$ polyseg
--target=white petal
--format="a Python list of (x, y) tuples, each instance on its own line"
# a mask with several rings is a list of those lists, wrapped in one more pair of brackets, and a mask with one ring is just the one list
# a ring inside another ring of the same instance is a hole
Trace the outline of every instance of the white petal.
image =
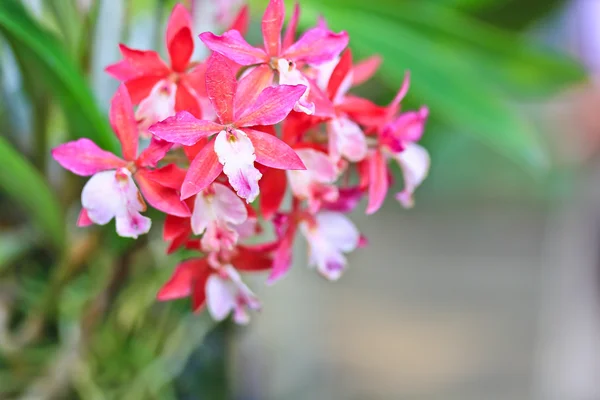
[(279, 59), (277, 63), (277, 69), (279, 73), (279, 85), (303, 85), (307, 88), (304, 93), (294, 106), (295, 111), (304, 113), (310, 115), (314, 114), (315, 108), (314, 103), (310, 102), (308, 98), (310, 91), (310, 84), (307, 79), (296, 67), (295, 63), (289, 61), (284, 59)]
[(362, 130), (356, 123), (345, 117), (342, 117), (333, 119), (327, 124), (327, 128), (329, 136), (329, 145), (330, 155), (335, 163), (343, 156), (350, 161), (354, 162), (358, 162), (365, 158), (367, 151), (366, 137)]
[(175, 114), (175, 102), (177, 86), (172, 82), (165, 80), (160, 80), (153, 88), (148, 96), (142, 100), (135, 114), (139, 129), (144, 131), (153, 124), (161, 121)]
[(351, 220), (341, 213), (333, 212), (321, 212), (316, 215), (316, 219), (319, 231), (323, 238), (334, 248), (346, 253), (355, 250), (358, 245), (360, 234), (358, 230)]
[(413, 194), (416, 189), (424, 180), (428, 174), (430, 166), (430, 158), (428, 153), (424, 148), (417, 144), (413, 143), (408, 143), (402, 152), (395, 154), (395, 157), (403, 172), (404, 182), (404, 190), (396, 195), (396, 197), (406, 209), (413, 206), (414, 202), (413, 198)]
[(242, 199), (235, 194), (231, 189), (224, 185), (219, 183), (213, 183), (214, 197), (213, 204), (215, 215), (218, 219), (237, 225), (244, 223), (248, 217), (247, 209)]
[(199, 235), (205, 232), (206, 229), (210, 222), (214, 221), (214, 214), (212, 210), (212, 206), (210, 202), (205, 195), (204, 192), (199, 192), (196, 196), (193, 210), (191, 218), (191, 227), (194, 234)]
[(229, 313), (233, 310), (236, 304), (235, 293), (235, 287), (233, 283), (220, 277), (218, 274), (214, 273), (208, 279), (206, 285), (207, 308), (214, 319), (220, 321), (226, 318)]
[(244, 198), (249, 203), (255, 200), (259, 193), (258, 180), (263, 176), (254, 166), (254, 162), (256, 158), (254, 151), (254, 147), (251, 141), (243, 131), (239, 130), (231, 132), (221, 131), (217, 136), (215, 140), (215, 151), (218, 157), (219, 161), (223, 166), (224, 173), (228, 176), (230, 184), (240, 197)]

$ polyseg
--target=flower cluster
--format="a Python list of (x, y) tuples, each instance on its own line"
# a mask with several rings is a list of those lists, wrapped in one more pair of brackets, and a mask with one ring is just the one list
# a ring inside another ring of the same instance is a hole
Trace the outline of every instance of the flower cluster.
[[(282, 278), (292, 265), (292, 247), (298, 232), (308, 243), (310, 264), (325, 278), (336, 281), (347, 267), (346, 254), (367, 242), (347, 216), (366, 195), (368, 215), (377, 211), (383, 203), (392, 179), (388, 164), (393, 159), (402, 169), (404, 189), (395, 196), (405, 208), (413, 205), (413, 192), (428, 174), (429, 154), (418, 145), (429, 110), (400, 111), (400, 103), (408, 89), (408, 76), (390, 105), (380, 106), (350, 93), (350, 89), (368, 80), (381, 63), (377, 56), (355, 64), (348, 48), (348, 33), (331, 31), (323, 20), (297, 38), (298, 4), (282, 37), (284, 18), (284, 0), (271, 0), (262, 19), (263, 46), (251, 46), (243, 37), (248, 24), (247, 9), (242, 9), (229, 30), (219, 36), (209, 32), (200, 34), (201, 41), (212, 52), (206, 61), (192, 61), (194, 38), (190, 14), (181, 4), (175, 7), (170, 17), (165, 39), (170, 63), (163, 62), (157, 52), (136, 50), (120, 45), (123, 60), (107, 68), (108, 73), (122, 82), (110, 105), (110, 123), (122, 147), (122, 158), (103, 150), (86, 138), (67, 143), (52, 150), (55, 160), (74, 174), (91, 177), (82, 190), (79, 225), (106, 224), (114, 218), (118, 235), (135, 238), (150, 231), (151, 220), (143, 214), (147, 204), (166, 214), (163, 236), (170, 253), (184, 247), (199, 254), (179, 264), (158, 295), (159, 301), (191, 296), (194, 310), (203, 310), (205, 303), (212, 316), (219, 321), (232, 313), (235, 321), (242, 324), (250, 320), (248, 310), (260, 308), (260, 302), (238, 274), (269, 271), (268, 284)], [(272, 229), (274, 239), (260, 244), (247, 243), (266, 229)]]

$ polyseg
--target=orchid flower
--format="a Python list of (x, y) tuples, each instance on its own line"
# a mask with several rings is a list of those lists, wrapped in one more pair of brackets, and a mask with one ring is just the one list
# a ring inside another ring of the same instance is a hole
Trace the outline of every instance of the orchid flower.
[(294, 35), (299, 16), (299, 7), (297, 6), (282, 42), (281, 33), (285, 15), (283, 0), (270, 0), (262, 20), (262, 28), (264, 47), (260, 48), (254, 47), (247, 43), (238, 31), (232, 30), (225, 32), (221, 37), (208, 32), (202, 33), (200, 37), (207, 47), (241, 65), (261, 67), (262, 80), (272, 81), (277, 71), (279, 78), (278, 84), (303, 85), (305, 89), (295, 105), (293, 110), (313, 115), (316, 111), (327, 112), (315, 106), (315, 101), (310, 98), (319, 92), (318, 86), (303, 73), (301, 67), (306, 64), (316, 66), (326, 63), (339, 55), (348, 44), (348, 36), (345, 32), (333, 33), (326, 28), (318, 26), (307, 31), (294, 43)]
[(254, 165), (254, 161), (268, 167), (280, 169), (305, 169), (300, 159), (290, 147), (273, 135), (251, 128), (258, 125), (273, 125), (284, 119), (304, 90), (303, 86), (293, 86), (283, 85), (275, 87), (268, 87), (257, 95), (253, 82), (248, 76), (240, 81), (239, 85), (226, 59), (221, 55), (214, 53), (207, 62), (206, 79), (206, 90), (217, 115), (219, 122), (199, 120), (187, 112), (182, 112), (151, 127), (150, 132), (160, 138), (169, 142), (190, 146), (205, 138), (218, 133), (215, 139), (209, 142), (192, 161), (181, 190), (182, 199), (188, 198), (204, 189), (214, 181), (220, 173), (224, 172), (234, 190), (250, 204), (259, 194), (258, 180), (263, 176)]
[(140, 130), (144, 131), (151, 125), (168, 117), (174, 115), (176, 111), (187, 111), (198, 117), (202, 117), (201, 107), (202, 99), (206, 97), (204, 90), (204, 66), (190, 61), (194, 48), (191, 17), (189, 13), (183, 5), (179, 4), (174, 7), (169, 19), (166, 34), (166, 43), (170, 60), (170, 65), (166, 64), (155, 51), (134, 50), (120, 43), (120, 50), (124, 60), (111, 65), (106, 68), (106, 72), (126, 85), (134, 105), (139, 104), (136, 114), (136, 119), (140, 125)]
[[(55, 160), (66, 169), (80, 176), (92, 176), (83, 189), (81, 198), (83, 209), (79, 222), (81, 226), (95, 223), (103, 226), (115, 217), (117, 233), (122, 236), (134, 238), (141, 234), (147, 233), (151, 224), (150, 219), (139, 214), (146, 209), (144, 198), (155, 208), (166, 213), (184, 217), (190, 215), (189, 207), (180, 201), (177, 187), (178, 183), (173, 181), (170, 167), (155, 169), (158, 161), (162, 159), (172, 145), (166, 142), (154, 139), (147, 148), (138, 155), (138, 134), (130, 98), (126, 88), (122, 84), (112, 100), (110, 111), (110, 120), (112, 127), (122, 146), (123, 159), (102, 149), (89, 139), (81, 139), (63, 144), (53, 149), (52, 154)], [(136, 181), (142, 191), (143, 199), (137, 188)]]

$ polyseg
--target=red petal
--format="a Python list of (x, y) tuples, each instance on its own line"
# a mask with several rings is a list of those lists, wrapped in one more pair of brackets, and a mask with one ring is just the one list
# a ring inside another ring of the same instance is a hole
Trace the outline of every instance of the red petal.
[(198, 119), (188, 112), (182, 111), (173, 116), (168, 118), (151, 126), (148, 130), (151, 133), (162, 139), (172, 143), (177, 143), (190, 146), (196, 143), (201, 139), (206, 137), (223, 129), (222, 125), (212, 122)]
[(247, 43), (238, 31), (234, 30), (229, 30), (220, 37), (209, 32), (201, 33), (200, 38), (209, 49), (223, 55), (241, 65), (247, 65), (258, 64), (268, 62), (269, 58), (262, 49), (256, 48)]
[(306, 88), (304, 85), (281, 85), (274, 87), (269, 87), (262, 91), (254, 103), (248, 109), (243, 112), (241, 117), (235, 122), (236, 126), (240, 127), (262, 125), (273, 125), (283, 120), (293, 108), (295, 104), (305, 92)]
[(187, 111), (197, 118), (202, 118), (202, 113), (199, 101), (192, 93), (185, 83), (186, 82), (180, 82), (177, 86), (175, 106), (175, 112), (183, 111)]
[(305, 114), (306, 113), (291, 112), (287, 118), (283, 121), (282, 128), (282, 138), (284, 142), (292, 146), (299, 142), (304, 134), (314, 125), (321, 121)]
[(194, 49), (193, 37), (190, 28), (183, 28), (173, 38), (173, 40), (169, 44), (168, 51), (170, 56), (172, 69), (176, 72), (184, 72), (187, 68)]
[(167, 25), (166, 39), (167, 47), (170, 47), (171, 42), (175, 41), (175, 37), (179, 34), (181, 30), (185, 29), (192, 30), (192, 21), (191, 16), (187, 9), (183, 5), (178, 3), (174, 7), (169, 18)]
[(296, 228), (295, 224), (291, 224), (287, 228), (277, 250), (275, 252), (273, 262), (273, 268), (267, 280), (267, 284), (271, 285), (284, 276), (289, 270), (292, 264), (292, 248), (296, 232)]
[(125, 159), (130, 161), (135, 160), (137, 156), (138, 140), (138, 131), (133, 111), (133, 106), (129, 94), (125, 85), (120, 85), (111, 102), (110, 111), (110, 122), (115, 133), (121, 143), (123, 156)]
[(385, 199), (388, 189), (387, 163), (384, 156), (380, 151), (376, 151), (369, 159), (369, 180), (368, 203), (366, 213), (370, 215), (376, 212), (382, 205)]
[(199, 64), (186, 74), (182, 76), (183, 83), (197, 95), (201, 97), (207, 97), (206, 92), (206, 63)]
[(403, 82), (397, 94), (388, 107), (388, 116), (393, 116), (398, 112), (399, 106), (400, 101), (405, 97), (408, 91), (410, 84), (410, 73), (407, 71)]
[(284, 35), (283, 44), (283, 49), (285, 50), (294, 43), (297, 29), (300, 12), (300, 8), (298, 3), (296, 1), (293, 13), (291, 17)]
[(216, 112), (219, 119), (222, 124), (228, 124), (233, 121), (234, 113), (234, 99), (237, 89), (237, 81), (234, 73), (230, 67), (227, 59), (223, 56), (217, 53), (213, 53), (207, 62), (206, 77), (206, 89), (208, 97), (212, 104)]
[(163, 76), (142, 76), (137, 78), (126, 81), (125, 84), (127, 88), (130, 95), (132, 104), (137, 105), (149, 95), (152, 89), (160, 80), (164, 78)]
[(191, 146), (183, 146), (183, 149), (185, 154), (189, 161), (192, 161), (197, 155), (205, 146), (208, 142), (208, 138), (204, 138), (199, 141), (195, 144)]
[(255, 68), (248, 74), (241, 79), (238, 86), (234, 101), (235, 118), (238, 118), (242, 112), (246, 110), (250, 105), (254, 103), (260, 94), (264, 89), (272, 84), (274, 75), (273, 70), (268, 65), (264, 64)]
[(330, 99), (334, 99), (342, 83), (347, 76), (350, 72), (352, 67), (352, 54), (350, 50), (345, 51), (340, 60), (333, 71), (329, 81), (327, 89), (327, 93)]
[(264, 251), (256, 251), (252, 249), (241, 246), (238, 246), (236, 256), (232, 259), (231, 263), (237, 270), (253, 272), (254, 271), (262, 271), (270, 269), (273, 264), (273, 259), (271, 255)]
[(282, 57), (298, 62), (301, 61), (312, 64), (320, 64), (331, 60), (338, 56), (346, 47), (348, 43), (348, 35), (344, 32), (337, 34), (322, 28), (312, 28), (304, 33), (297, 42), (286, 49)]
[(197, 276), (193, 283), (192, 303), (192, 307), (193, 311), (197, 313), (202, 310), (206, 300), (206, 293), (205, 289), (207, 281), (213, 271), (208, 267), (207, 270), (202, 276)]
[(124, 81), (132, 79), (138, 76), (139, 72), (125, 60), (112, 64), (106, 67), (104, 71), (119, 81)]
[(228, 30), (236, 30), (243, 35), (247, 34), (249, 23), (249, 10), (248, 5), (244, 5), (239, 11), (238, 14)]
[(380, 56), (372, 56), (356, 64), (353, 68), (353, 86), (357, 86), (367, 81), (374, 75), (381, 64), (382, 60)]
[(180, 200), (177, 190), (163, 186), (152, 179), (152, 172), (143, 169), (139, 169), (135, 175), (135, 179), (138, 184), (143, 195), (147, 202), (155, 208), (160, 211), (177, 216), (183, 217), (187, 217), (191, 215), (190, 211), (186, 204)]
[(120, 43), (119, 47), (125, 62), (128, 63), (133, 71), (137, 71), (136, 77), (147, 76), (165, 76), (170, 73), (170, 69), (163, 61), (157, 52), (153, 51), (145, 51), (132, 49)]
[(268, 168), (263, 172), (263, 176), (259, 182), (260, 191), (262, 195), (260, 197), (260, 212), (265, 220), (270, 220), (280, 208), (282, 202), (286, 192), (287, 182), (285, 171), (277, 169)]
[(200, 259), (195, 258), (184, 261), (177, 266), (174, 273), (170, 279), (160, 290), (157, 295), (157, 299), (160, 301), (171, 300), (186, 297), (192, 294), (192, 288), (195, 284), (203, 281), (205, 282), (212, 271), (210, 266), (205, 258)]
[(183, 218), (167, 214), (165, 219), (163, 231), (163, 240), (169, 242), (167, 241), (172, 241), (183, 235), (188, 235), (192, 233), (191, 229), (190, 220), (189, 218)]
[(188, 234), (175, 237), (170, 243), (166, 250), (166, 254), (168, 254), (168, 255), (173, 253), (185, 245), (186, 247), (189, 242), (189, 237), (191, 233), (191, 230), (189, 234)]
[(158, 162), (163, 159), (166, 154), (171, 148), (173, 144), (157, 138), (153, 137), (149, 146), (145, 149), (142, 152), (138, 158), (137, 165), (141, 167), (155, 167)]
[(283, 0), (270, 0), (262, 19), (262, 29), (264, 44), (266, 51), (269, 56), (279, 56), (281, 49), (281, 30), (282, 30), (285, 12)]
[(82, 209), (78, 217), (77, 222), (77, 226), (80, 227), (86, 227), (92, 225), (93, 225), (93, 221), (90, 219), (86, 209)]
[(251, 140), (255, 150), (256, 158), (256, 162), (272, 168), (287, 170), (305, 170), (306, 168), (299, 157), (293, 149), (275, 136), (259, 131), (245, 128), (244, 131)]
[(68, 142), (58, 146), (52, 150), (52, 156), (62, 167), (78, 175), (85, 176), (90, 176), (102, 171), (115, 169), (125, 166), (126, 162), (117, 156), (98, 147), (95, 143), (88, 139), (83, 138), (75, 141)]
[(216, 154), (214, 150), (214, 140), (208, 143), (198, 154), (194, 159), (189, 167), (181, 189), (181, 198), (184, 199), (191, 197), (207, 187), (217, 178), (222, 171), (223, 167), (219, 162)]
[(185, 169), (181, 168), (174, 164), (169, 164), (165, 166), (151, 171), (147, 172), (151, 174), (151, 179), (161, 185), (165, 187), (179, 190), (182, 184), (185, 177), (186, 171)]

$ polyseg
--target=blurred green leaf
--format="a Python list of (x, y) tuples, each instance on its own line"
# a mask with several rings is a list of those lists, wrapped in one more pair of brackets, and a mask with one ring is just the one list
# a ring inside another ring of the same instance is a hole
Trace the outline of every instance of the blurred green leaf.
[(20, 256), (25, 253), (33, 247), (35, 237), (29, 229), (22, 229), (18, 230), (10, 230), (0, 233), (0, 271), (7, 265)]
[(15, 55), (20, 59), (26, 59), (35, 66), (35, 75), (25, 76), (25, 79), (34, 79), (45, 87), (61, 104), (70, 126), (71, 136), (76, 137), (87, 137), (93, 140), (100, 146), (107, 150), (115, 152), (119, 149), (116, 140), (106, 119), (100, 112), (81, 72), (68, 55), (64, 48), (53, 34), (41, 27), (27, 12), (20, 3), (15, 0), (1, 0), (0, 5), (0, 31), (7, 39)]
[[(535, 131), (528, 120), (523, 117), (516, 105), (510, 103), (501, 91), (494, 87), (475, 65), (464, 59), (451, 48), (443, 45), (434, 40), (390, 19), (375, 14), (349, 9), (329, 8), (319, 5), (319, 12), (325, 13), (334, 30), (344, 29), (349, 32), (353, 49), (362, 57), (376, 52), (383, 56), (384, 62), (381, 71), (388, 77), (386, 81), (398, 88), (406, 70), (411, 72), (411, 96), (415, 95), (430, 107), (432, 116), (438, 117), (451, 126), (471, 134), (497, 151), (534, 171), (544, 169), (547, 165), (546, 155)], [(308, 3), (304, 15), (314, 20), (318, 13), (315, 5)]]
[(65, 233), (62, 210), (58, 201), (46, 183), (31, 164), (16, 151), (4, 138), (0, 137), (0, 158), (3, 164), (0, 170), (0, 188), (15, 200), (15, 204), (21, 206), (30, 213), (32, 219), (38, 226), (40, 230), (57, 249), (62, 249), (65, 241)]

